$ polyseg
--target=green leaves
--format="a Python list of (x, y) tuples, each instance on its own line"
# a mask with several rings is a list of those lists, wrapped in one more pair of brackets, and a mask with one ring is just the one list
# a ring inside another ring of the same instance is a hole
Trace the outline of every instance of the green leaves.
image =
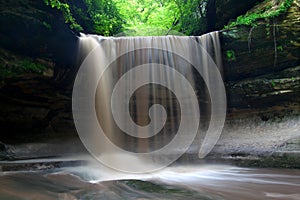
[(121, 15), (125, 22), (124, 26), (126, 30), (134, 30), (136, 31), (144, 29), (158, 28), (163, 29), (167, 29), (171, 28), (173, 20), (178, 14), (178, 10), (175, 4), (171, 2), (165, 1), (151, 0), (153, 1), (145, 0), (114, 0), (115, 3)]
[(226, 52), (226, 56), (228, 61), (236, 61), (236, 58), (234, 50), (227, 50)]
[[(238, 17), (236, 21), (229, 24), (230, 25), (225, 27), (225, 28), (229, 28), (241, 25), (251, 26), (255, 26), (257, 25), (257, 21), (261, 19), (268, 19), (277, 17), (288, 10), (291, 7), (292, 3), (295, 0), (283, 0), (276, 9), (274, 9), (272, 8), (277, 6), (273, 5), (273, 1), (270, 1), (268, 6), (263, 10), (259, 10), (253, 13), (249, 13)], [(266, 0), (268, 1), (270, 0)]]
[(55, 8), (61, 11), (62, 13), (66, 23), (70, 24), (70, 28), (75, 30), (77, 31), (81, 31), (83, 30), (81, 26), (77, 23), (75, 19), (71, 13), (69, 5), (66, 3), (62, 3), (58, 0), (44, 0), (45, 4), (52, 7), (53, 8)]
[(136, 35), (146, 35), (155, 32), (158, 34), (169, 34), (174, 31), (182, 32), (187, 35), (199, 35), (206, 31), (206, 8), (208, 0), (43, 0), (48, 6), (61, 11), (65, 19), (65, 22), (69, 24), (71, 28), (77, 31), (84, 31), (90, 33), (94, 33), (106, 36), (113, 35), (125, 31), (133, 33)]
[[(156, 29), (165, 30), (164, 33), (165, 34), (172, 30), (176, 31), (181, 32), (187, 35), (197, 35), (203, 33), (206, 25), (205, 17), (205, 13), (206, 5), (207, 0), (113, 0), (115, 3), (122, 17), (125, 21), (124, 27), (127, 31), (135, 34), (136, 35), (147, 35), (152, 30), (158, 30)], [(142, 32), (147, 29), (149, 31)]]
[(115, 34), (122, 31), (122, 24), (124, 23), (113, 1), (111, 0), (65, 0), (63, 4), (61, 0), (44, 0), (45, 4), (61, 11), (64, 17), (66, 23), (70, 25), (70, 28), (76, 31), (84, 31), (90, 33), (94, 33), (106, 36)]
[(124, 23), (117, 8), (115, 4), (112, 0), (84, 0), (85, 3), (87, 8), (87, 15), (90, 17), (84, 21), (90, 23), (93, 30), (85, 30), (87, 31), (107, 36), (116, 34), (122, 31), (122, 24)]
[(12, 77), (27, 73), (40, 74), (40, 75), (44, 73), (47, 69), (47, 67), (37, 62), (30, 59), (26, 59), (15, 61), (13, 64), (3, 65), (0, 66), (0, 80), (5, 78), (8, 77)]

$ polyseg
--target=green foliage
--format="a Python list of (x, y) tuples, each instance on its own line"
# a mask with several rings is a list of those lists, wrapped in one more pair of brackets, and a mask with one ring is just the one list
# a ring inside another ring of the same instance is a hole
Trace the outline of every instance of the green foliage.
[(71, 13), (69, 5), (66, 3), (62, 3), (58, 0), (44, 0), (45, 4), (52, 7), (53, 8), (55, 8), (61, 11), (64, 17), (66, 23), (70, 24), (70, 28), (75, 30), (77, 31), (81, 31), (83, 30), (81, 26), (77, 23), (75, 19)]
[(207, 15), (207, 5), (209, 1), (210, 0), (174, 0), (180, 12), (178, 28), (180, 28), (177, 30), (184, 33), (187, 35), (200, 35), (206, 32), (207, 18), (206, 13)]
[(6, 66), (1, 65), (0, 68), (0, 79), (2, 79), (6, 77), (10, 77), (19, 75), (27, 73), (42, 74), (47, 68), (47, 67), (41, 64), (28, 59), (24, 59), (15, 63), (12, 65), (4, 65)]
[(226, 52), (226, 56), (228, 61), (236, 61), (235, 53), (234, 50), (227, 50)]
[[(206, 32), (207, 20), (207, 8), (208, 2), (214, 2), (211, 0), (131, 0), (43, 0), (48, 6), (61, 11), (65, 19), (66, 23), (70, 24), (71, 28), (77, 31), (83, 31), (89, 33), (94, 33), (106, 36), (113, 35), (123, 32), (132, 33), (135, 35), (149, 35), (152, 31), (154, 35), (165, 34), (172, 34), (172, 31), (180, 32), (186, 35), (200, 35)], [(158, 30), (165, 30), (163, 31), (156, 31)]]
[(64, 16), (65, 22), (69, 24), (71, 29), (78, 31), (85, 31), (85, 32), (98, 34), (106, 36), (112, 35), (118, 33), (122, 31), (122, 27), (123, 21), (120, 16), (119, 12), (112, 0), (44, 0), (45, 4), (54, 8), (60, 10)]
[(271, 80), (271, 83), (272, 87), (275, 87), (276, 85), (275, 81), (273, 80)]
[[(133, 33), (133, 35), (149, 35), (150, 32), (154, 32), (155, 35), (164, 34), (172, 34), (171, 31), (180, 32), (187, 35), (199, 35), (203, 33), (205, 28), (205, 8), (207, 0), (137, 0), (113, 0), (117, 7), (120, 12), (122, 18), (125, 22), (124, 26), (127, 33)], [(156, 30), (165, 30), (159, 32)]]
[[(179, 32), (188, 35), (200, 35), (206, 31), (206, 27), (207, 19), (206, 15), (207, 11), (207, 5), (210, 0), (128, 0), (43, 0), (48, 6), (61, 11), (64, 17), (65, 21), (69, 24), (71, 28), (77, 31), (81, 31), (98, 34), (106, 36), (113, 35), (124, 31), (128, 33), (133, 33), (133, 35), (149, 35), (151, 31), (153, 35), (166, 34), (172, 34), (172, 31)], [(165, 30), (163, 31), (156, 31), (158, 30)]]
[[(71, 5), (76, 16), (83, 26), (85, 31), (90, 33), (94, 33), (106, 36), (113, 35), (122, 31), (123, 20), (121, 19), (119, 11), (115, 4), (112, 0), (80, 0), (76, 3)], [(81, 6), (77, 3), (81, 1)]]
[[(284, 0), (284, 1), (280, 3), (280, 4), (276, 9), (272, 9), (274, 5), (270, 5), (261, 10), (259, 10), (253, 13), (248, 13), (244, 15), (240, 16), (239, 16), (235, 22), (233, 22), (227, 26), (225, 26), (225, 29), (231, 28), (237, 26), (243, 25), (250, 26), (255, 26), (257, 25), (257, 21), (261, 19), (269, 19), (277, 17), (288, 10), (291, 6), (294, 0)], [(274, 1), (270, 1), (270, 3), (272, 2)]]
[(52, 29), (51, 25), (44, 21), (42, 23), (43, 26), (50, 30)]
[(276, 47), (278, 51), (283, 51), (283, 47), (284, 46), (280, 45)]
[(26, 59), (24, 60), (20, 63), (20, 67), (19, 65), (21, 71), (34, 73), (41, 74), (47, 69), (46, 66), (42, 65), (43, 64), (33, 62), (29, 60)]
[(178, 9), (176, 5), (170, 1), (164, 1), (154, 0), (150, 1), (146, 0), (113, 0), (115, 3), (121, 15), (125, 22), (124, 27), (127, 32), (129, 31), (135, 34), (148, 35), (142, 32), (144, 31), (148, 32), (152, 29), (168, 29), (172, 28), (172, 24), (178, 15)]

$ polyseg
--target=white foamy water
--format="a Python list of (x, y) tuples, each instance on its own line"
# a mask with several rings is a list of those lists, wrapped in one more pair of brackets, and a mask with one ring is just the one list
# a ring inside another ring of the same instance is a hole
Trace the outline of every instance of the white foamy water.
[(226, 165), (197, 165), (168, 167), (155, 173), (141, 174), (125, 174), (115, 171), (94, 163), (88, 167), (74, 168), (69, 172), (82, 177), (85, 180), (94, 184), (99, 184), (106, 181), (117, 180), (138, 180), (149, 181), (155, 184), (181, 188), (201, 193), (210, 194), (213, 199), (219, 199), (241, 200), (239, 199), (251, 200), (262, 199), (299, 200), (300, 192), (300, 170), (284, 169), (266, 169), (244, 168)]
[[(85, 160), (89, 164), (84, 165), (39, 171), (13, 171), (0, 173), (0, 199), (78, 199), (113, 200), (151, 200), (182, 200), (182, 198), (189, 200), (197, 200), (201, 199), (216, 200), (255, 200), (259, 199), (274, 200), (300, 200), (300, 169), (268, 169), (244, 168), (228, 165), (206, 164), (183, 165), (177, 164), (152, 173), (138, 174), (123, 173), (104, 166), (89, 156), (80, 156), (81, 160)], [(139, 180), (147, 182), (131, 182), (127, 180)], [(48, 162), (52, 160), (43, 159), (38, 161)], [(154, 183), (154, 185), (144, 184), (148, 182)], [(157, 189), (157, 185), (166, 189)]]

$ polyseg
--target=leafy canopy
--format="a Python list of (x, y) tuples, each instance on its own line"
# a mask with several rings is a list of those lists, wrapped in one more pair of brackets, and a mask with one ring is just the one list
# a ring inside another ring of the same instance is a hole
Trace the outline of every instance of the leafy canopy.
[(206, 31), (206, 21), (207, 6), (208, 2), (213, 0), (43, 0), (47, 5), (59, 10), (63, 13), (66, 23), (70, 24), (71, 28), (77, 31), (82, 31), (104, 35), (104, 36), (113, 35), (124, 31), (133, 35), (147, 35), (147, 33), (151, 35), (164, 35), (169, 34), (173, 31), (177, 31), (187, 35), (199, 35)]
[(156, 30), (154, 29), (164, 30), (165, 35), (172, 30), (176, 31), (181, 32), (187, 35), (195, 35), (200, 34), (204, 32), (205, 26), (206, 21), (205, 20), (206, 4), (207, 0), (113, 0), (115, 3), (122, 17), (125, 21), (124, 26), (125, 30), (130, 30), (134, 31), (138, 35), (143, 35), (140, 30), (145, 34), (146, 30), (153, 34), (150, 30)]
[(65, 22), (68, 23), (73, 30), (99, 34), (105, 36), (112, 35), (122, 30), (122, 25), (124, 22), (121, 18), (118, 10), (112, 0), (44, 0), (45, 4), (61, 11), (65, 19)]

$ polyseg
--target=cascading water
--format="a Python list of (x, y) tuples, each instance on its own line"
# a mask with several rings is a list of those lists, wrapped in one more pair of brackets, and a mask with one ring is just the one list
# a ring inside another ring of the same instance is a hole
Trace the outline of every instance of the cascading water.
[[(198, 37), (173, 36), (157, 37), (122, 37), (118, 38), (89, 35), (81, 37), (80, 42), (81, 55), (86, 56), (78, 72), (74, 86), (73, 95), (73, 113), (76, 126), (81, 139), (89, 151), (102, 163), (117, 170), (129, 172), (147, 172), (157, 170), (174, 162), (189, 148), (198, 133), (202, 132), (201, 127), (206, 131), (198, 138), (202, 138), (201, 147), (199, 146), (199, 157), (203, 158), (210, 152), (220, 136), (224, 124), (226, 109), (226, 99), (224, 85), (220, 71), (222, 66), (220, 46), (218, 32), (214, 32)], [(200, 123), (200, 117), (206, 119), (206, 123)]]

